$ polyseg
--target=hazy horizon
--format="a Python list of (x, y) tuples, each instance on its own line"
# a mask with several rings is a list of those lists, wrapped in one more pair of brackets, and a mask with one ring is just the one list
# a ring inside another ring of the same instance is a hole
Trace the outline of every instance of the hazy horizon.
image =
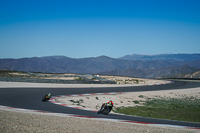
[[(37, 56), (23, 57), (17, 58), (13, 57), (7, 58), (0, 58), (1, 59), (14, 59), (29, 58), (35, 58), (50, 57), (57, 57), (55, 56), (60, 57), (58, 56), (63, 57), (65, 57), (77, 59), (86, 58), (95, 58), (99, 57), (104, 56), (112, 58), (115, 58), (110, 56), (104, 55), (95, 56), (87, 57), (79, 57), (81, 58), (78, 57), (76, 58), (63, 55), (48, 55), (46, 56)], [(187, 55), (194, 54), (200, 54), (200, 53), (161, 53), (159, 54), (129, 54), (118, 57), (116, 57), (116, 59), (119, 58), (126, 56), (137, 55), (151, 56), (160, 55), (166, 55), (173, 54), (171, 55), (182, 54), (189, 54)]]

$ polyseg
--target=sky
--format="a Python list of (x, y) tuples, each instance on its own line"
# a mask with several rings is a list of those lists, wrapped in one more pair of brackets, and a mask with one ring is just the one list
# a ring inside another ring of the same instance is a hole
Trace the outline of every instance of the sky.
[(200, 53), (200, 0), (0, 0), (0, 58), (12, 58), (35, 57), (61, 55), (73, 58), (78, 58), (95, 57), (105, 55), (110, 57), (117, 58), (127, 55), (136, 54), (148, 54), (146, 55), (169, 53)]

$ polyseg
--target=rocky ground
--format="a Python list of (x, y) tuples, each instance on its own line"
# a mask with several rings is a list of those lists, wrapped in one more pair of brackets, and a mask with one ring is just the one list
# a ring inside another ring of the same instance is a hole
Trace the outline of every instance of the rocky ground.
[(31, 112), (21, 111), (15, 111), (4, 107), (0, 107), (0, 132), (3, 133), (12, 133), (14, 132), (18, 133), (31, 132), (29, 133), (43, 132), (56, 133), (54, 132), (65, 133), (133, 133), (131, 132), (138, 133), (197, 133), (200, 131), (199, 130), (174, 127), (164, 127), (160, 126), (146, 125), (127, 123), (122, 123), (118, 122), (88, 119), (82, 118), (78, 118), (61, 116), (57, 116), (50, 114), (44, 114)]

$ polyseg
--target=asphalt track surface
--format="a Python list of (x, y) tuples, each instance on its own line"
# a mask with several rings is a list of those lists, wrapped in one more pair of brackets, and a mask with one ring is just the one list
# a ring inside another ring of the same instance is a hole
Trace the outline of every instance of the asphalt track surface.
[(44, 94), (47, 93), (51, 92), (52, 96), (65, 95), (81, 94), (94, 93), (119, 92), (135, 92), (146, 91), (167, 90), (190, 88), (200, 87), (200, 82), (192, 82), (180, 81), (176, 81), (176, 82), (169, 84), (162, 85), (148, 86), (144, 86), (124, 87), (120, 87), (98, 88), (54, 88), (56, 89), (48, 88), (0, 88), (0, 105), (12, 107), (19, 108), (44, 111), (57, 113), (72, 114), (83, 116), (100, 118), (113, 119), (117, 119), (131, 121), (135, 121), (145, 123), (166, 124), (177, 126), (185, 126), (189, 127), (200, 128), (200, 123), (186, 122), (177, 121), (169, 120), (156, 119), (152, 118), (138, 117), (122, 115), (112, 114), (107, 115), (97, 114), (97, 112), (90, 111), (77, 109), (75, 108), (66, 107), (58, 105), (48, 102), (43, 102), (41, 101)]

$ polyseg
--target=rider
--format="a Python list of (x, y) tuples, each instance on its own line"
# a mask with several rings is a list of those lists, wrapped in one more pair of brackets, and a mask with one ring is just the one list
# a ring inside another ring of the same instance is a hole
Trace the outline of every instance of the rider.
[(48, 97), (51, 98), (51, 93), (48, 93)]
[(110, 101), (106, 103), (108, 104), (110, 111), (111, 111), (114, 104), (111, 99)]
[(50, 100), (51, 96), (51, 93), (47, 93), (49, 94), (45, 94), (45, 98), (47, 96)]
[(108, 101), (110, 102), (106, 102), (111, 106), (113, 106), (114, 102), (113, 104), (112, 100)]

